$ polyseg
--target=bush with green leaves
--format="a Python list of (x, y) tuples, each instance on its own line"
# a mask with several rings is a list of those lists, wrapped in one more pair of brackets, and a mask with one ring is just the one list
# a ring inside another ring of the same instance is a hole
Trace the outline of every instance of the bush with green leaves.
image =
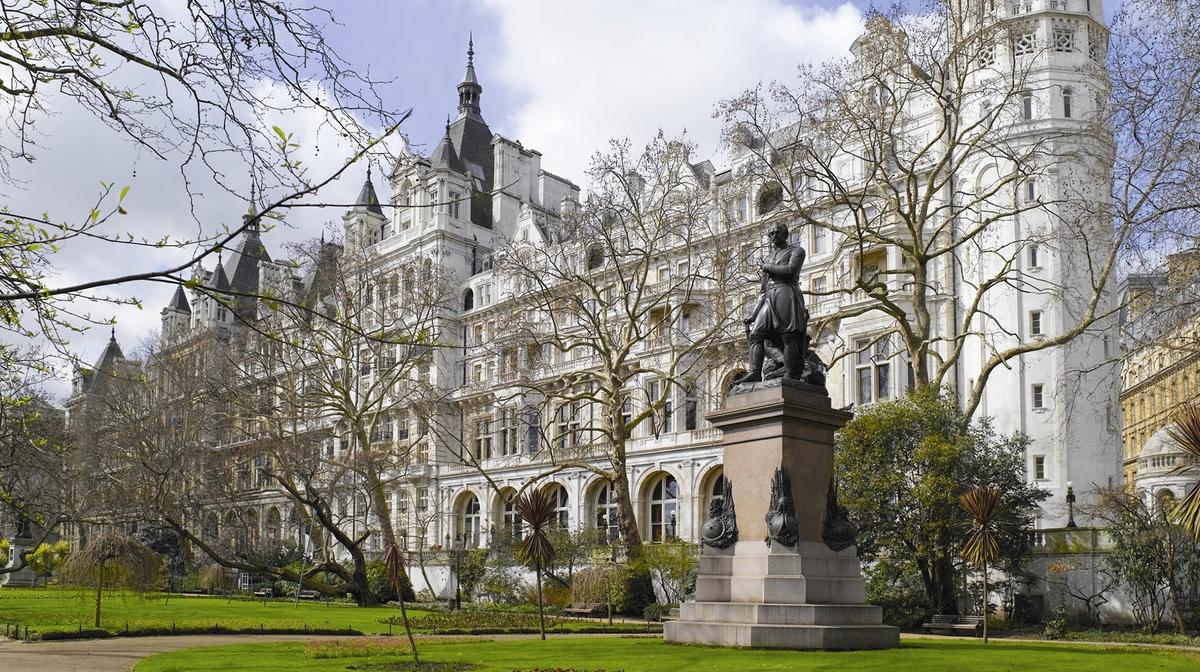
[(1030, 555), (1033, 545), (1032, 523), (1038, 504), (1050, 494), (1025, 479), (1025, 452), (1030, 440), (1021, 434), (998, 436), (988, 418), (973, 420), (961, 411), (955, 398), (926, 388), (900, 400), (876, 404), (857, 410), (854, 418), (838, 433), (835, 456), (839, 503), (847, 507), (852, 522), (857, 526), (859, 556), (868, 561), (887, 555), (911, 560), (934, 613), (957, 614), (957, 590), (962, 580), (955, 563), (968, 534), (958, 496), (978, 487), (993, 487), (1003, 493), (1003, 521), (998, 521), (1000, 556), (997, 563), (1017, 569)]
[[(398, 601), (399, 597), (391, 583), (386, 565), (379, 561), (369, 561), (366, 568), (369, 587), (376, 599), (380, 604)], [(407, 574), (402, 574), (401, 579), (403, 584), (405, 600), (409, 602), (415, 601), (415, 594)]]
[(864, 568), (867, 602), (882, 608), (884, 623), (904, 628), (919, 627), (930, 613), (928, 599), (915, 565), (911, 560), (895, 559), (889, 555), (881, 557)]

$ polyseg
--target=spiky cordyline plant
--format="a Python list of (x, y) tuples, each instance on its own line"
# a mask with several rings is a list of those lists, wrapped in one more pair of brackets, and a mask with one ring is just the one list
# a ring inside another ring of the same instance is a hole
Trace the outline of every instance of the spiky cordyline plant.
[(403, 624), (412, 652), (415, 665), (420, 666), (418, 651), (407, 614), (405, 597), (401, 581), (401, 574), (403, 570), (404, 562), (403, 554), (397, 543), (393, 541), (388, 547), (384, 555), (383, 560), (388, 578), (397, 594), (400, 605)]
[[(1177, 416), (1173, 425), (1168, 428), (1167, 432), (1170, 438), (1176, 442), (1180, 448), (1192, 458), (1192, 462), (1179, 465), (1174, 471), (1179, 472), (1193, 471), (1200, 468), (1200, 406), (1190, 405)], [(1195, 538), (1200, 539), (1200, 483), (1197, 483), (1173, 508), (1170, 513), (1171, 520), (1180, 526)]]
[(970, 533), (963, 546), (962, 555), (967, 561), (980, 565), (983, 585), (983, 604), (981, 613), (983, 617), (983, 640), (986, 644), (988, 640), (987, 607), (988, 599), (988, 564), (998, 559), (1000, 551), (995, 528), (1003, 508), (1001, 491), (997, 488), (987, 486), (974, 488), (960, 496), (960, 505), (971, 517)]
[(517, 557), (527, 566), (534, 569), (539, 611), (539, 630), (541, 639), (545, 641), (544, 612), (541, 575), (542, 568), (554, 560), (556, 553), (549, 537), (550, 528), (557, 519), (555, 508), (556, 500), (549, 489), (542, 488), (532, 490), (519, 497), (515, 503), (516, 511), (529, 529), (526, 535), (516, 546)]

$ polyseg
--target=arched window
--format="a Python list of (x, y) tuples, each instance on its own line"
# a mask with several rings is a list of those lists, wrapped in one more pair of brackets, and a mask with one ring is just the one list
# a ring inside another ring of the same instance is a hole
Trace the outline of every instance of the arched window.
[(706, 495), (704, 512), (707, 516), (707, 512), (712, 502), (723, 500), (724, 494), (724, 489), (726, 481), (722, 471), (717, 477), (713, 479)]
[(503, 502), (502, 527), (512, 539), (518, 541), (523, 538), (523, 520), (516, 509), (515, 502), (516, 495), (515, 491), (507, 490), (500, 495)]
[(556, 484), (552, 484), (548, 486), (552, 495), (555, 505), (555, 515), (557, 524), (560, 529), (567, 529), (569, 524), (569, 496), (566, 490), (563, 486)]
[(619, 514), (615, 489), (610, 483), (605, 483), (598, 488), (595, 506), (595, 527), (602, 532), (605, 541), (616, 538), (619, 534)]
[(594, 246), (589, 249), (587, 259), (587, 270), (597, 270), (603, 266), (605, 258), (603, 249), (599, 246)]
[(203, 537), (206, 542), (215, 542), (219, 539), (220, 528), (217, 513), (210, 513), (206, 516), (203, 531)]
[(459, 533), (462, 535), (464, 546), (474, 548), (479, 546), (481, 527), (481, 509), (479, 500), (473, 493), (469, 493), (461, 500), (459, 515)]
[(463, 291), (462, 302), (464, 312), (472, 310), (474, 306), (474, 300), (473, 291), (470, 287)]
[(278, 540), (282, 532), (281, 515), (279, 511), (276, 507), (271, 507), (268, 511), (266, 518), (266, 527), (265, 532), (267, 537), (273, 541)]
[(757, 202), (757, 210), (759, 215), (764, 215), (769, 213), (775, 209), (782, 201), (783, 197), (783, 188), (777, 183), (773, 183), (763, 186), (759, 192)]
[(667, 473), (657, 477), (651, 484), (649, 506), (649, 538), (651, 542), (660, 543), (674, 539), (677, 535), (678, 503), (678, 485), (676, 479)]

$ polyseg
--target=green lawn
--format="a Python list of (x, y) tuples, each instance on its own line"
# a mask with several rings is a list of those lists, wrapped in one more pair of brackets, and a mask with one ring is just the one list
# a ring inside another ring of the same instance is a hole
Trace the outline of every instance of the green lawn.
[[(400, 610), (393, 606), (361, 608), (350, 604), (272, 600), (268, 601), (156, 594), (145, 596), (123, 593), (105, 593), (102, 606), (101, 627), (113, 633), (149, 628), (185, 630), (218, 626), (231, 630), (284, 629), (330, 630), (351, 628), (366, 633), (389, 633), (389, 625), (379, 622), (390, 617), (399, 618)], [(37, 634), (93, 628), (94, 592), (62, 588), (26, 589), (0, 589), (0, 624), (16, 624)], [(409, 608), (409, 614), (419, 631), (461, 631), (473, 628), (536, 628), (535, 616), (468, 612), (453, 614)], [(605, 625), (599, 620), (559, 620), (558, 629), (575, 630)], [(630, 630), (643, 631), (644, 625), (628, 624)]]
[[(925, 672), (969, 670), (973, 672), (1102, 670), (1109, 672), (1195, 671), (1200, 665), (1200, 654), (1147, 648), (994, 641), (986, 645), (974, 639), (906, 639), (900, 648), (883, 651), (839, 652), (803, 652), (725, 649), (667, 644), (656, 638), (561, 637), (542, 642), (535, 639), (480, 640), (473, 642), (421, 642), (422, 660), (472, 663), (480, 670), (528, 670), (532, 668), (565, 668), (595, 672), (621, 670), (628, 672), (675, 672), (787, 670), (802, 672), (823, 670), (842, 672), (915, 670)], [(198, 648), (147, 657), (135, 667), (135, 672), (268, 671), (310, 672), (355, 669), (390, 669), (365, 665), (405, 659), (395, 655), (366, 658), (313, 659), (304, 655), (305, 643), (289, 642)]]
[[(127, 622), (131, 629), (154, 627), (170, 628), (173, 623), (179, 628), (220, 626), (239, 629), (268, 628), (354, 628), (363, 632), (386, 633), (389, 627), (378, 620), (400, 613), (395, 607), (358, 608), (352, 605), (302, 602), (231, 600), (213, 597), (149, 596), (106, 593), (102, 602), (101, 627), (114, 632), (123, 630)], [(0, 588), (0, 623), (28, 625), (31, 631), (40, 633), (92, 627), (94, 611), (94, 592), (55, 588), (34, 589)]]

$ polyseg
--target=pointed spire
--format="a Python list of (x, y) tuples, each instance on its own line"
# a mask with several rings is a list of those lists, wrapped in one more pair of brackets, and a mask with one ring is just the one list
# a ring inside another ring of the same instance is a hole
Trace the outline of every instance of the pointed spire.
[(251, 183), (251, 187), (249, 200), (246, 214), (243, 217), (244, 224), (247, 224), (246, 232), (259, 233), (260, 227), (261, 219), (254, 219), (257, 217), (256, 194), (256, 187), (252, 178)]
[(475, 74), (473, 60), (474, 56), (473, 41), (473, 33), (470, 34), (467, 55), (468, 56), (466, 70), (463, 80), (458, 86), (459, 96), (459, 104), (458, 109), (460, 117), (470, 115), (479, 116), (481, 111), (480, 104), (480, 95), (482, 91)]
[(442, 169), (453, 170), (459, 172), (463, 172), (464, 168), (460, 161), (457, 153), (454, 147), (451, 135), (451, 126), (449, 116), (447, 119), (444, 137), (439, 143), (431, 156), (431, 163), (435, 169)]
[(112, 326), (110, 332), (110, 343), (116, 343), (115, 332), (115, 326)]
[(230, 288), (228, 278), (223, 267), (222, 255), (219, 253), (216, 267), (210, 279), (209, 287), (222, 292), (227, 292)]
[(190, 305), (183, 290), (183, 285), (177, 285), (172, 298), (168, 306), (169, 309), (179, 312), (189, 314), (191, 313)]
[(366, 179), (361, 189), (355, 204), (355, 210), (365, 210), (377, 215), (384, 216), (380, 203), (371, 178), (371, 164), (368, 162), (367, 174)]

